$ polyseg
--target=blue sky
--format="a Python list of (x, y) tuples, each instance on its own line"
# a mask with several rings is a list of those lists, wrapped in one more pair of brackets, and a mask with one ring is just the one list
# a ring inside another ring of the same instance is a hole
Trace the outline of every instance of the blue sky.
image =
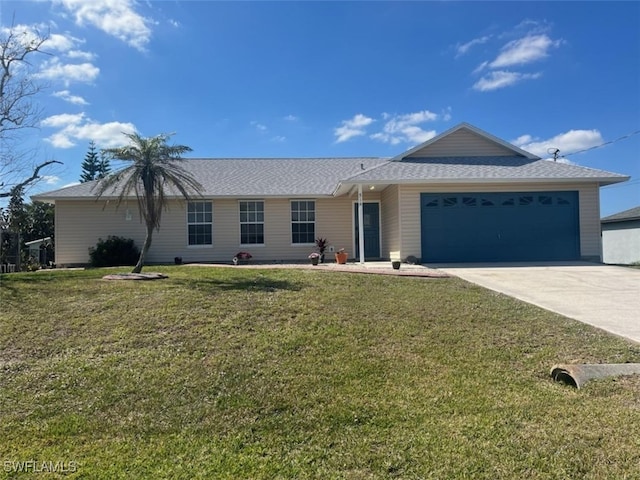
[[(621, 138), (640, 130), (640, 2), (231, 2), (102, 0), (0, 1), (0, 24), (49, 32), (48, 53), (33, 65), (34, 75), (48, 87), (37, 99), (42, 109), (40, 127), (29, 139), (41, 159), (56, 159), (65, 163), (48, 170), (46, 180), (30, 190), (30, 194), (77, 182), (90, 139), (102, 147), (124, 144), (123, 132), (136, 131), (146, 136), (175, 131), (173, 142), (193, 147), (192, 157), (394, 156), (464, 121), (545, 158), (548, 148), (560, 148), (561, 161), (631, 175), (631, 182), (602, 189), (602, 216), (640, 205), (640, 133)], [(614, 143), (582, 153), (571, 154), (609, 142)]]

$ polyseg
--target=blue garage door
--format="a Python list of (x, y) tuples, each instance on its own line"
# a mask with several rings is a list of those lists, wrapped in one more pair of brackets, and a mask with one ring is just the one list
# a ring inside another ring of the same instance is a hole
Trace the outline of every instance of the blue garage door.
[(436, 194), (421, 193), (421, 210), (422, 256), (423, 262), (462, 262), (574, 260), (580, 257), (579, 242), (578, 191), (561, 191), (555, 192), (466, 193)]

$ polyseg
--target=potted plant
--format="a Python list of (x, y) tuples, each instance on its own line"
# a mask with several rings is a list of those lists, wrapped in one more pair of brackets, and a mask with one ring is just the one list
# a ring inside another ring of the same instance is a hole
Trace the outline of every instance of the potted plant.
[(325, 252), (328, 245), (328, 240), (325, 238), (320, 237), (316, 239), (315, 238), (315, 242), (317, 249), (318, 247), (320, 263), (324, 263)]
[(346, 249), (342, 248), (335, 253), (336, 262), (339, 264), (346, 264), (348, 256), (348, 253), (344, 250)]
[(239, 263), (243, 263), (248, 264), (249, 260), (253, 257), (252, 256), (249, 252), (240, 251), (242, 252), (239, 252), (234, 256), (232, 260), (234, 265), (238, 265)]
[(312, 265), (318, 265), (321, 255), (317, 252), (312, 252), (309, 256), (308, 258), (311, 260)]
[(392, 264), (393, 269), (398, 270), (400, 269), (401, 263), (399, 260), (395, 260), (391, 262)]

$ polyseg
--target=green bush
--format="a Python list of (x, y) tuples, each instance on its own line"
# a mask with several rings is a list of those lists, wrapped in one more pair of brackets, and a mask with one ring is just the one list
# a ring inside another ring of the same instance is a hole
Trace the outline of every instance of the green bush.
[(140, 252), (132, 239), (115, 236), (109, 236), (105, 241), (100, 237), (95, 247), (89, 247), (90, 264), (94, 267), (122, 266), (127, 265), (135, 265), (138, 259)]

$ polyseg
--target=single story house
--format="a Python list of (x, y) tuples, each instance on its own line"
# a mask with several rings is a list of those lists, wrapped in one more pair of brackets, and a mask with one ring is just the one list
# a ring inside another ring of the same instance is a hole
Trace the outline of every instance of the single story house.
[[(184, 166), (204, 187), (203, 195), (188, 202), (176, 197), (163, 215), (160, 231), (155, 234), (147, 261), (165, 263), (181, 256), (184, 262), (229, 262), (238, 251), (249, 251), (257, 261), (303, 261), (314, 249), (314, 238), (328, 238), (329, 252), (343, 248), (357, 260), (418, 258), (423, 262), (535, 261), (589, 259), (601, 261), (601, 248), (599, 187), (629, 180), (624, 175), (541, 159), (465, 122), (393, 158), (304, 158), (186, 159)], [(139, 218), (134, 197), (116, 209), (116, 195), (97, 198), (91, 182), (36, 195), (32, 199), (55, 203), (56, 265), (86, 264), (89, 260), (88, 249), (110, 234), (132, 238), (141, 246), (145, 230)]]
[(603, 262), (613, 264), (625, 264), (640, 263), (640, 206), (638, 206), (603, 218), (601, 219), (602, 231), (603, 253)]

